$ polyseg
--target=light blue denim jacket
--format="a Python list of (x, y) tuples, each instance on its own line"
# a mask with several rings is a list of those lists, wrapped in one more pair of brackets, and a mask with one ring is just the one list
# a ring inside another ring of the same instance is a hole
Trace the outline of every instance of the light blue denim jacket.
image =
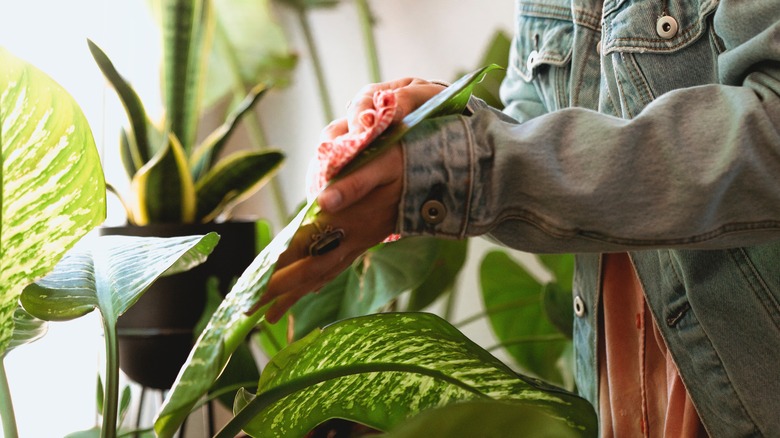
[(577, 252), (574, 294), (578, 305), (575, 332), (578, 389), (595, 405), (598, 399), (597, 337), (601, 265), (599, 252), (629, 251), (649, 305), (705, 427), (712, 436), (780, 436), (780, 1), (774, 0), (518, 0), (517, 29), (502, 96), (506, 106), (503, 114), (473, 101), (472, 114), (432, 120), (410, 133), (403, 142), (406, 164), (404, 196), (400, 208), (399, 229), (406, 235), (422, 234), (456, 238), (486, 234), (511, 247), (532, 252)]

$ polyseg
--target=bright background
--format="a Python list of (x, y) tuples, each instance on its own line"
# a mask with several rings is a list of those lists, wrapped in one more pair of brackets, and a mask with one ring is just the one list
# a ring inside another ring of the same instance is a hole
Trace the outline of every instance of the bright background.
[[(86, 38), (94, 40), (111, 56), (120, 72), (129, 79), (154, 117), (162, 111), (149, 103), (159, 101), (158, 70), (155, 63), (160, 53), (157, 30), (143, 1), (73, 0), (2, 0), (0, 10), (0, 45), (51, 75), (75, 97), (87, 116), (104, 160), (107, 180), (121, 188), (127, 185), (123, 171), (117, 167), (116, 152), (119, 126), (125, 123), (125, 115), (112, 90), (107, 87), (87, 48)], [(377, 0), (370, 2), (377, 21), (375, 32), (383, 80), (409, 76), (452, 81), (458, 72), (474, 70), (492, 35), (499, 29), (512, 33), (513, 0)], [(72, 322), (51, 324), (49, 334), (40, 341), (11, 352), (6, 361), (21, 437), (57, 437), (93, 426), (96, 417), (95, 396), (96, 375), (101, 366), (103, 343), (96, 314)], [(295, 18), (290, 10), (276, 6), (275, 11), (300, 59), (291, 87), (268, 94), (258, 106), (269, 141), (289, 156), (279, 176), (286, 201), (291, 207), (304, 199), (304, 172), (326, 120), (322, 118), (311, 65)], [(325, 72), (338, 116), (343, 115), (344, 107), (358, 89), (370, 80), (354, 2), (345, 0), (337, 8), (312, 11), (310, 17), (325, 66)], [(469, 316), (481, 307), (476, 292), (476, 279), (465, 276), (455, 315)], [(243, 214), (263, 217), (268, 194), (260, 193), (241, 209)], [(466, 332), (485, 347), (494, 343), (488, 328), (476, 323)], [(466, 272), (475, 272), (479, 257), (489, 245), (475, 239)], [(122, 215), (114, 201), (108, 223), (121, 224)]]

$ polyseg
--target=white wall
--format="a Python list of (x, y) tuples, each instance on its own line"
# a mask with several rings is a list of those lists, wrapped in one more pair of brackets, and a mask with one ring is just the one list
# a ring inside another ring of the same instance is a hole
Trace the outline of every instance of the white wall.
[[(122, 73), (129, 78), (146, 103), (158, 99), (157, 72), (149, 70), (149, 62), (160, 57), (156, 31), (142, 1), (60, 0), (32, 0), (17, 2), (5, 0), (0, 8), (0, 44), (50, 74), (72, 93), (86, 113), (106, 162), (107, 179), (121, 187), (126, 184), (115, 158), (117, 127), (124, 122), (124, 114), (112, 91), (107, 88), (87, 49), (85, 38), (92, 38), (108, 52)], [(370, 2), (377, 19), (376, 37), (384, 80), (413, 75), (430, 79), (453, 80), (456, 72), (475, 69), (483, 50), (496, 29), (512, 30), (513, 0), (377, 0)], [(11, 353), (6, 361), (22, 437), (54, 437), (91, 426), (95, 421), (94, 387), (103, 347), (97, 317), (92, 316), (76, 322), (53, 324), (47, 338)], [(301, 58), (292, 87), (271, 93), (260, 104), (260, 118), (272, 144), (286, 151), (288, 159), (279, 176), (288, 205), (295, 205), (304, 198), (304, 171), (326, 121), (321, 116), (310, 64), (295, 18), (290, 11), (277, 7), (278, 15)], [(326, 63), (326, 75), (338, 116), (343, 115), (345, 104), (362, 85), (368, 82), (368, 71), (355, 8), (350, 0), (334, 9), (316, 11), (311, 16), (314, 32)], [(458, 304), (458, 316), (474, 314), (479, 307), (475, 293), (477, 280), (471, 275), (464, 279), (460, 289), (472, 297)], [(268, 201), (268, 193), (260, 193), (240, 210), (246, 216), (268, 216), (262, 204)], [(469, 326), (468, 333), (485, 346), (493, 342), (484, 325)], [(490, 245), (476, 241), (467, 271), (474, 272), (481, 253)], [(112, 224), (122, 220), (113, 202)]]

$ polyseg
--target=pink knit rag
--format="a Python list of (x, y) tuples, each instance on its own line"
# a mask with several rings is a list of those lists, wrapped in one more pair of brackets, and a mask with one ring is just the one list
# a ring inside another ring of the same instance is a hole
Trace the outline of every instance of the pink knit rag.
[[(357, 127), (351, 128), (348, 132), (333, 139), (324, 141), (318, 146), (316, 168), (312, 169), (317, 175), (311, 175), (309, 191), (310, 197), (316, 196), (327, 184), (335, 176), (358, 154), (382, 133), (392, 123), (397, 107), (396, 94), (391, 90), (383, 90), (375, 93), (373, 97), (373, 108), (367, 109), (359, 114)], [(388, 237), (385, 242), (398, 240), (400, 236), (395, 234)]]

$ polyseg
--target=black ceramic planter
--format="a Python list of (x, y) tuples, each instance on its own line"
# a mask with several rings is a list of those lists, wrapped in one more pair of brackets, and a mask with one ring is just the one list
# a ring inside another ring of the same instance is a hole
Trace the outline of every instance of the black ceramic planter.
[(194, 343), (193, 328), (203, 313), (206, 301), (206, 287), (209, 277), (217, 277), (222, 295), (227, 293), (233, 280), (240, 275), (255, 257), (255, 224), (251, 222), (229, 222), (218, 224), (156, 224), (145, 226), (106, 227), (100, 230), (101, 235), (125, 235), (151, 237), (169, 237), (189, 235), (201, 235), (213, 231), (220, 235), (220, 241), (205, 263), (189, 271), (158, 279), (133, 307), (118, 319), (117, 330), (119, 341), (120, 367), (126, 375), (143, 386), (158, 389), (169, 389), (187, 358)]

